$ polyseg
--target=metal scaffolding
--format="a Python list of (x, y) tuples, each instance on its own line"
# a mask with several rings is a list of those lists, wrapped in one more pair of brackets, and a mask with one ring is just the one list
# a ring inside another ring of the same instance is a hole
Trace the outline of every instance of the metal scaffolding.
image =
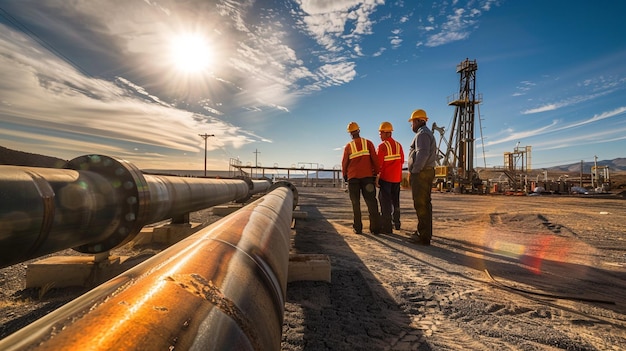
[[(474, 151), (476, 111), (476, 106), (482, 102), (482, 96), (476, 93), (476, 78), (477, 64), (475, 60), (466, 59), (457, 65), (457, 72), (460, 76), (459, 92), (448, 99), (448, 105), (456, 107), (445, 152), (442, 151), (440, 142), (439, 149), (440, 157), (436, 177), (440, 181), (445, 182), (447, 187), (459, 187), (472, 192), (482, 185), (474, 168)], [(432, 127), (443, 134), (443, 129)]]

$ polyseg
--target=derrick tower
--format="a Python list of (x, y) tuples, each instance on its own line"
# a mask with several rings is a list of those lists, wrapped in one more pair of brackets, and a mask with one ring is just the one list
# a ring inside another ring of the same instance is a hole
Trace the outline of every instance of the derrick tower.
[[(466, 59), (456, 66), (460, 77), (459, 92), (448, 98), (448, 106), (455, 106), (455, 113), (452, 123), (445, 153), (439, 147), (440, 157), (436, 176), (439, 181), (445, 180), (448, 187), (459, 187), (465, 190), (474, 191), (482, 185), (474, 168), (475, 114), (476, 106), (481, 103), (482, 96), (476, 93), (476, 77), (477, 65), (476, 60)], [(443, 128), (439, 128), (441, 133), (443, 138)]]

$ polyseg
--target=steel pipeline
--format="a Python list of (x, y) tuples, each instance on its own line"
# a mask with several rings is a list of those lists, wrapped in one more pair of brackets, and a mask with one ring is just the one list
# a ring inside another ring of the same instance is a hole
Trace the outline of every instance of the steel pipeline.
[(271, 182), (262, 180), (188, 178), (142, 174), (135, 166), (123, 160), (101, 155), (85, 155), (69, 161), (64, 169), (58, 169), (12, 166), (0, 166), (0, 268), (68, 248), (87, 253), (105, 252), (132, 240), (143, 226), (220, 204), (249, 198), (251, 194), (260, 192), (269, 188)]
[(102, 350), (280, 350), (289, 256), (291, 219), (297, 192), (290, 183), (278, 183), (273, 185), (269, 193), (243, 208), (203, 229), (137, 266), (101, 285), (44, 317), (0, 341), (0, 350), (21, 350), (35, 348), (39, 350), (72, 350), (79, 349)]

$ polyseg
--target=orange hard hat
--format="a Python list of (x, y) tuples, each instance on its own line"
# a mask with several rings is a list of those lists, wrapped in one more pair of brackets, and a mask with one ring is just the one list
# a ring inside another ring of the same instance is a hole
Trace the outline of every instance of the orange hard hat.
[(413, 111), (409, 120), (407, 121), (411, 122), (413, 120), (417, 119), (421, 119), (425, 121), (429, 120), (425, 111), (421, 109), (416, 109), (418, 110)]
[(358, 124), (355, 122), (350, 122), (347, 127), (347, 132), (350, 133), (351, 133), (360, 129)]

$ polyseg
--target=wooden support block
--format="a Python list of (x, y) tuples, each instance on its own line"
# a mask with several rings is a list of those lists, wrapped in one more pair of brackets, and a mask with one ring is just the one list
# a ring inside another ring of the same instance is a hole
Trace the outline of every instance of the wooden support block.
[(297, 219), (306, 219), (308, 214), (307, 212), (303, 211), (293, 211), (292, 214), (292, 218)]
[(155, 244), (164, 244), (169, 246), (191, 235), (206, 226), (208, 223), (191, 223), (175, 224), (170, 223), (156, 227), (144, 227), (135, 237), (132, 241), (132, 246), (137, 246)]
[(154, 227), (143, 227), (139, 233), (133, 238), (132, 243), (133, 246), (138, 246), (145, 245), (149, 244), (153, 242), (153, 239)]
[(331, 269), (329, 255), (317, 254), (291, 254), (289, 258), (288, 275), (288, 282), (295, 281), (302, 281), (309, 280), (331, 282)]
[(26, 275), (26, 288), (33, 288), (42, 287), (57, 288), (73, 286), (92, 287), (105, 281), (119, 274), (128, 268), (121, 266), (129, 257), (111, 256), (101, 258), (97, 262), (95, 256), (53, 256), (32, 263), (27, 266)]
[(242, 208), (244, 206), (241, 204), (237, 204), (235, 205), (224, 205), (216, 206), (212, 207), (212, 213), (215, 215), (221, 216), (225, 216), (232, 213), (237, 210)]
[(196, 232), (204, 226), (200, 223), (185, 223), (183, 224), (170, 224), (159, 227), (154, 227), (152, 235), (152, 242), (160, 244), (172, 245)]

